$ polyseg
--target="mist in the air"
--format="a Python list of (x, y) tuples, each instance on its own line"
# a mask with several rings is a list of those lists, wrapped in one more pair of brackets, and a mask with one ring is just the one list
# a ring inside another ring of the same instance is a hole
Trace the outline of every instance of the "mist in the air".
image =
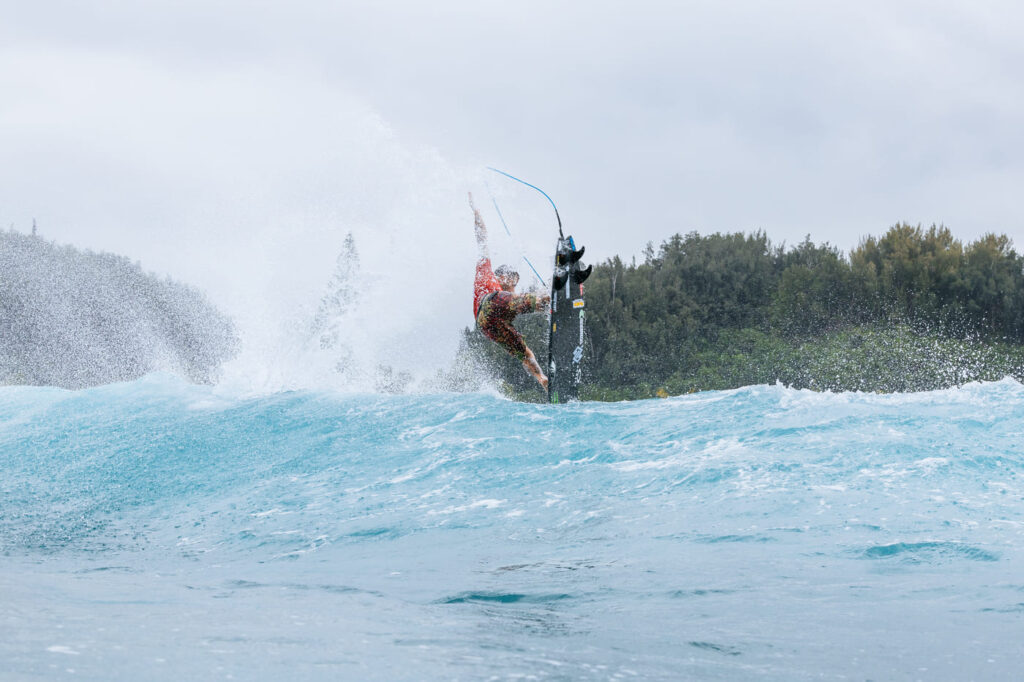
[[(475, 247), (466, 191), (474, 190), (492, 228), (495, 260), (515, 262), (519, 253), (494, 214), (482, 165), (457, 167), (432, 148), (404, 140), (362, 100), (315, 81), (290, 79), (272, 69), (213, 69), (201, 78), (181, 79), (175, 69), (158, 65), (127, 65), (91, 54), (67, 70), (65, 61), (34, 66), (48, 72), (22, 106), (47, 115), (21, 122), (22, 137), (4, 141), (19, 149), (49, 139), (89, 141), (44, 157), (23, 154), (34, 162), (5, 174), (5, 194), (18, 195), (17, 207), (32, 207), (33, 215), (10, 215), (7, 227), (25, 233), (35, 217), (42, 239), (127, 257), (145, 270), (199, 287), (233, 322), (239, 339), (237, 355), (222, 367), (220, 382), (257, 391), (307, 387), (372, 390), (381, 382), (380, 371), (403, 373), (410, 388), (451, 365), (463, 327), (472, 324), (470, 306)], [(350, 236), (358, 253), (358, 285), (335, 330), (350, 357), (349, 369), (338, 373), (335, 349), (321, 348), (315, 321)], [(534, 243), (539, 230), (553, 231), (551, 214), (543, 227), (534, 222), (516, 225), (519, 239)], [(66, 183), (59, 187), (38, 182), (62, 162)], [(76, 115), (66, 112), (68, 92), (79, 92)], [(495, 196), (509, 196), (512, 190), (489, 178)], [(554, 237), (531, 245), (543, 255)], [(125, 103), (119, 110), (108, 106), (111, 99)]]

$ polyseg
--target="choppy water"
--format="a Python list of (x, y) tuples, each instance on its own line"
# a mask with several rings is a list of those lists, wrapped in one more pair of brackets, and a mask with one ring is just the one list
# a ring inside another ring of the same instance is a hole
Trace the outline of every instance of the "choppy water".
[(1024, 387), (1012, 381), (913, 395), (820, 394), (765, 386), (656, 401), (550, 406), (515, 404), (484, 395), (382, 396), (293, 392), (248, 399), (158, 376), (133, 383), (75, 392), (34, 388), (0, 388), (0, 679), (779, 679), (1012, 679), (1024, 663)]

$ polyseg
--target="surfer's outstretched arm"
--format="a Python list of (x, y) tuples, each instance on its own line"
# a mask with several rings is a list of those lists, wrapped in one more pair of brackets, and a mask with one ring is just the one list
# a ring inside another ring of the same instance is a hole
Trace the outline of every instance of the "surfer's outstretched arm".
[(475, 233), (478, 250), (478, 259), (484, 259), (489, 258), (487, 247), (487, 233), (485, 224), (480, 213), (474, 204), (472, 194), (469, 192), (469, 203), (474, 215)]
[(534, 312), (542, 312), (550, 302), (550, 295), (538, 295), (530, 293), (513, 296), (510, 306), (510, 309), (517, 315)]

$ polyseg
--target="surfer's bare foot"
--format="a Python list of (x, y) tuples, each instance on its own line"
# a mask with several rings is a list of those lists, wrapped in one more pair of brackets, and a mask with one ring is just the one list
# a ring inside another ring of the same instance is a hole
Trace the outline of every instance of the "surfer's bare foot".
[(548, 380), (543, 373), (534, 353), (527, 347), (525, 357), (522, 362), (525, 369), (547, 390)]

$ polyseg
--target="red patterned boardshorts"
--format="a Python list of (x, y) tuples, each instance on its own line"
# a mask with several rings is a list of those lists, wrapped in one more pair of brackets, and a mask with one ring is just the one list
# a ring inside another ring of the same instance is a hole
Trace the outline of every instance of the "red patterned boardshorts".
[(521, 334), (513, 327), (512, 322), (517, 315), (538, 310), (538, 298), (531, 294), (518, 295), (505, 291), (497, 291), (486, 296), (481, 302), (476, 321), (482, 333), (488, 338), (502, 346), (512, 355), (521, 361), (526, 359), (527, 347)]

